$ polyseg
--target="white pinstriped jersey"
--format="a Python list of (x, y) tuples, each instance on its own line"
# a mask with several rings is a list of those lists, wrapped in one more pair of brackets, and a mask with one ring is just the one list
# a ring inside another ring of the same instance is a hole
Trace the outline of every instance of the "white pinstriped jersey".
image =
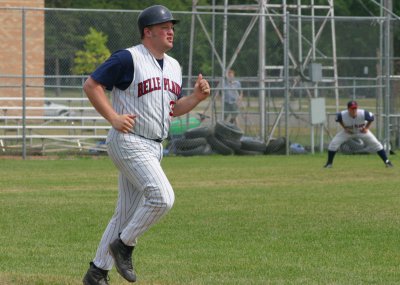
[(357, 114), (355, 118), (351, 117), (347, 109), (341, 112), (337, 113), (336, 120), (338, 122), (342, 122), (346, 128), (350, 129), (354, 134), (359, 133), (360, 133), (362, 128), (366, 125), (366, 122), (374, 121), (374, 116), (372, 113), (362, 109), (358, 109)]
[(112, 92), (112, 104), (117, 113), (122, 114), (132, 114), (137, 115), (135, 122), (135, 126), (132, 132), (140, 136), (151, 139), (165, 139), (168, 135), (169, 127), (173, 113), (173, 107), (181, 92), (182, 80), (181, 68), (178, 62), (170, 56), (164, 54), (163, 67), (162, 69), (157, 61), (144, 45), (141, 44), (127, 49), (132, 55), (134, 66), (134, 74), (133, 81), (129, 87), (125, 90), (121, 90), (115, 87)]

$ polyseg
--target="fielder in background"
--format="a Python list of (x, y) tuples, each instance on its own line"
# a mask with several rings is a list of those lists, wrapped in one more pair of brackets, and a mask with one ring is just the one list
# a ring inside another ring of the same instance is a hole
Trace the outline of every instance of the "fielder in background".
[[(165, 53), (173, 47), (174, 37), (174, 25), (178, 22), (166, 7), (158, 5), (145, 8), (138, 16), (138, 25), (141, 35), (141, 44), (116, 52), (94, 71), (84, 84), (84, 90), (93, 106), (113, 126), (108, 134), (106, 142), (109, 156), (119, 171), (118, 186), (118, 198), (114, 214), (104, 232), (95, 256), (83, 280), (84, 285), (108, 285), (108, 272), (114, 264), (120, 276), (130, 282), (136, 282), (136, 275), (132, 261), (132, 254), (138, 238), (167, 213), (173, 205), (175, 197), (172, 187), (160, 164), (163, 152), (162, 141), (167, 138), (172, 117), (182, 115), (190, 111), (210, 94), (210, 84), (199, 74), (192, 93), (187, 96), (182, 96), (182, 74), (180, 64)], [(112, 105), (105, 94), (105, 89), (112, 91)]]
[(238, 124), (237, 118), (239, 114), (240, 110), (240, 105), (243, 97), (243, 93), (241, 89), (241, 82), (235, 79), (235, 72), (233, 69), (229, 69), (227, 73), (226, 80), (224, 84), (224, 120), (236, 125)]
[(365, 144), (369, 146), (376, 151), (387, 167), (393, 167), (392, 163), (390, 162), (382, 145), (369, 129), (370, 126), (374, 120), (374, 115), (366, 110), (359, 109), (356, 101), (350, 101), (347, 105), (347, 109), (336, 114), (336, 121), (344, 128), (337, 133), (328, 146), (328, 158), (327, 163), (323, 166), (326, 168), (331, 168), (332, 166), (335, 155), (340, 146), (345, 142), (353, 138), (359, 138), (363, 140)]

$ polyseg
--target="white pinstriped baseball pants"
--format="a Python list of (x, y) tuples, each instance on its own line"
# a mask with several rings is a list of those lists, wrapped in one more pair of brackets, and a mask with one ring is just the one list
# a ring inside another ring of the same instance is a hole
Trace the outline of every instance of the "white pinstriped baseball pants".
[(163, 148), (161, 143), (146, 139), (133, 134), (123, 134), (111, 128), (107, 138), (107, 145), (108, 153), (110, 157), (119, 171), (119, 192), (117, 204), (115, 211), (103, 235), (98, 248), (95, 259), (93, 261), (96, 266), (105, 270), (110, 270), (113, 265), (113, 260), (108, 251), (109, 244), (121, 233), (120, 237), (125, 244), (132, 246), (136, 245), (137, 238), (147, 230), (171, 209), (175, 198), (173, 190), (160, 164)]
[(363, 140), (366, 144), (367, 146), (371, 147), (372, 150), (377, 151), (384, 149), (382, 145), (373, 134), (369, 129), (366, 133), (362, 133), (350, 134), (345, 131), (345, 130), (341, 129), (335, 136), (330, 143), (328, 147), (329, 152), (330, 151), (337, 151), (339, 148), (344, 142), (353, 138), (359, 138)]

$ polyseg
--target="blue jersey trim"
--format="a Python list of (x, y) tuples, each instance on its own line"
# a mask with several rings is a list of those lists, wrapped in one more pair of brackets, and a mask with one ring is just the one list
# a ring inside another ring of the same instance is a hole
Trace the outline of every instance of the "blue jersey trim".
[(343, 121), (342, 117), (342, 113), (341, 112), (337, 112), (339, 113), (336, 113), (336, 117), (335, 121), (338, 122), (342, 122)]
[(374, 121), (374, 117), (372, 113), (366, 110), (364, 110), (364, 114), (365, 118), (366, 121), (370, 122)]
[(107, 90), (111, 91), (114, 86), (122, 90), (126, 90), (131, 84), (133, 80), (134, 70), (133, 60), (131, 53), (127, 50), (118, 50), (112, 54), (109, 58), (96, 69), (91, 75), (92, 78), (99, 83), (105, 86)]

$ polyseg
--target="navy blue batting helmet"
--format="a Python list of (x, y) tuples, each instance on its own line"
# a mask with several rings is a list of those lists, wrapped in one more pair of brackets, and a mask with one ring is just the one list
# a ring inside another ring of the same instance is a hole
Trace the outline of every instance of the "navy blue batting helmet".
[(138, 27), (142, 37), (144, 28), (153, 25), (167, 22), (171, 22), (174, 24), (179, 22), (179, 20), (175, 19), (174, 18), (168, 8), (165, 7), (161, 5), (155, 5), (149, 7), (145, 9), (139, 14), (138, 21)]

